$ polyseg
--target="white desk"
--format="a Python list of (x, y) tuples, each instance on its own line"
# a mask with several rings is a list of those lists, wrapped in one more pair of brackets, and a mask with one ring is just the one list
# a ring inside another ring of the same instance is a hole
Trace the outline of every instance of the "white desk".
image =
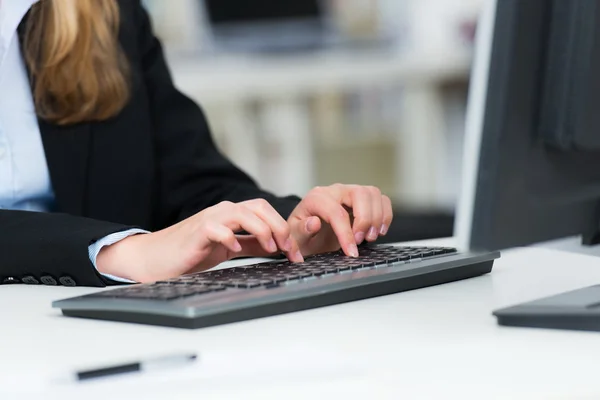
[(594, 257), (538, 248), (505, 251), (491, 275), (455, 283), (330, 307), (193, 331), (98, 321), (69, 319), (50, 308), (50, 301), (90, 292), (97, 289), (13, 286), (0, 287), (1, 319), (0, 377), (0, 399), (12, 399), (2, 391), (27, 389), (34, 394), (48, 376), (83, 366), (111, 363), (180, 350), (198, 351), (203, 359), (195, 368), (163, 374), (132, 376), (84, 385), (62, 384), (31, 398), (122, 398), (169, 399), (256, 398), (354, 398), (365, 396), (372, 398), (583, 398), (600, 398), (600, 382), (597, 378), (597, 365), (600, 358), (600, 334), (498, 327), (490, 312), (497, 308), (600, 282), (600, 260)]

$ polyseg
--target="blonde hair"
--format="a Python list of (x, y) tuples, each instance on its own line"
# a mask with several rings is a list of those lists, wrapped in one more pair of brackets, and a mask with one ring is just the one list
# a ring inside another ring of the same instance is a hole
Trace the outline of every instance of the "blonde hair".
[(116, 0), (41, 0), (31, 8), (26, 27), (23, 45), (23, 54), (31, 75), (33, 97), (39, 117), (50, 122), (62, 125), (91, 121), (106, 120), (118, 114), (128, 102), (130, 89), (128, 83), (128, 64), (118, 42), (118, 34), (120, 21), (119, 8)]

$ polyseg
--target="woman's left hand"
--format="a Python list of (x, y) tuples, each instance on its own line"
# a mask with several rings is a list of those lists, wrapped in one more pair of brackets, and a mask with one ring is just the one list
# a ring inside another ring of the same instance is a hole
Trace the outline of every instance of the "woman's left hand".
[(288, 220), (292, 236), (296, 239), (303, 255), (309, 255), (339, 250), (341, 248), (347, 256), (358, 257), (358, 245), (364, 241), (373, 242), (380, 236), (386, 236), (393, 218), (390, 198), (382, 194), (378, 187), (336, 184), (328, 187), (317, 187), (310, 191), (293, 211)]

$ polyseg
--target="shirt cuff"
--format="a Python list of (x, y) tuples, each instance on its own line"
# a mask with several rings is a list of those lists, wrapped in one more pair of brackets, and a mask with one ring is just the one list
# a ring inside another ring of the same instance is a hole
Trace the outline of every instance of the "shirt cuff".
[[(131, 229), (124, 231), (115, 233), (107, 236), (97, 241), (88, 247), (88, 252), (90, 260), (96, 269), (98, 270), (96, 262), (99, 253), (103, 247), (112, 245), (132, 235), (150, 233), (144, 230), (138, 229)], [(133, 281), (108, 274), (104, 274), (98, 271), (103, 276), (112, 280), (123, 283), (137, 283)]]

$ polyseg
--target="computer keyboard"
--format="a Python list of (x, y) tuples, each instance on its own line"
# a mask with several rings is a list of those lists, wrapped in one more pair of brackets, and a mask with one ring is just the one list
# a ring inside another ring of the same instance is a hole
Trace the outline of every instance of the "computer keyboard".
[(319, 255), (307, 258), (304, 263), (292, 263), (288, 261), (263, 263), (188, 275), (164, 281), (118, 289), (100, 293), (94, 296), (102, 297), (140, 299), (152, 299), (168, 301), (185, 297), (201, 295), (227, 290), (229, 288), (248, 289), (261, 288), (273, 288), (303, 280), (326, 277), (369, 268), (384, 267), (391, 263), (413, 260), (417, 260), (456, 252), (455, 248), (442, 248), (410, 247), (400, 248), (390, 246), (377, 248), (363, 248), (359, 250), (359, 258), (346, 257), (340, 252)]
[(358, 258), (347, 257), (341, 252), (323, 254), (309, 257), (303, 263), (293, 263), (280, 260), (186, 275), (172, 279), (117, 288), (75, 298), (58, 301), (53, 304), (69, 316), (93, 318), (192, 328), (215, 325), (344, 302), (428, 286), (483, 274), (491, 271), (493, 260), (498, 257), (499, 253), (479, 254), (462, 254), (450, 247), (427, 247), (368, 246), (360, 248)]

